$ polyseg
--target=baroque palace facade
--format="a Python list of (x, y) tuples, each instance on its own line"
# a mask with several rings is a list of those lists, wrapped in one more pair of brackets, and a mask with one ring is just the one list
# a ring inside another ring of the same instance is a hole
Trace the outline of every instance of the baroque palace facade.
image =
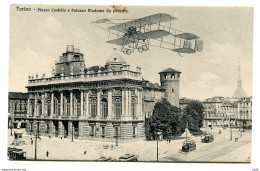
[(79, 139), (101, 139), (105, 141), (113, 141), (116, 137), (119, 141), (132, 140), (140, 140), (144, 139), (144, 125), (145, 117), (150, 117), (155, 103), (163, 98), (167, 98), (171, 103), (177, 106), (179, 105), (179, 82), (180, 72), (173, 69), (169, 68), (159, 73), (160, 74), (161, 86), (158, 84), (153, 84), (143, 79), (140, 67), (132, 68), (128, 65), (123, 57), (118, 54), (114, 54), (109, 57), (105, 66), (96, 66), (85, 68), (84, 55), (72, 45), (68, 45), (66, 50), (55, 64), (55, 68), (52, 72), (52, 77), (46, 79), (44, 74), (41, 78), (37, 75), (29, 77), (27, 89), (29, 94), (26, 121), (26, 129), (27, 133), (36, 133), (38, 130), (41, 135), (68, 138), (72, 136)]

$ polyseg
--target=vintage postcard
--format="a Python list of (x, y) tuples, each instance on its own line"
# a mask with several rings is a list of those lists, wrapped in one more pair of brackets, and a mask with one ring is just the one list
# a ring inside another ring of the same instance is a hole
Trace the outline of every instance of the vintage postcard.
[(43, 160), (129, 162), (197, 162), (251, 163), (252, 125), (253, 19), (253, 7), (222, 7), (126, 6), (122, 5), (100, 6), (74, 5), (39, 5), (15, 4), (10, 6), (10, 39), (8, 117), (8, 160)]

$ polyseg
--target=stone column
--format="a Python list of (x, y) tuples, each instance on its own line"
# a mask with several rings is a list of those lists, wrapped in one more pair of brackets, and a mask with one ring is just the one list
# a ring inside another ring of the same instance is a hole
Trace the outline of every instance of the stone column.
[(62, 121), (59, 121), (58, 124), (58, 135), (59, 137), (63, 137), (64, 135), (64, 127)]
[(128, 94), (129, 90), (128, 87), (125, 91), (125, 116), (128, 116), (129, 115), (128, 111), (129, 112), (128, 108), (129, 108), (128, 104), (129, 106), (128, 102), (129, 104), (129, 95)]
[(80, 115), (83, 116), (83, 90), (80, 90), (81, 96), (81, 101), (80, 99), (81, 106), (81, 110)]
[(70, 90), (70, 116), (73, 116), (73, 90)]
[(126, 115), (125, 114), (125, 89), (122, 89), (122, 116)]
[(42, 103), (42, 115), (45, 116), (45, 111), (44, 108), (45, 110), (45, 105), (44, 101), (45, 101), (44, 93), (42, 93), (42, 101), (41, 99)]
[(31, 113), (30, 112), (30, 93), (29, 96), (27, 103), (27, 114), (29, 117)]
[(137, 93), (137, 112), (136, 116), (139, 117), (140, 113), (140, 101), (139, 103), (140, 99), (139, 96), (140, 98), (140, 93), (138, 88)]
[(86, 110), (85, 114), (88, 118), (89, 114), (88, 110), (89, 112), (88, 107), (89, 109), (88, 101), (89, 103), (88, 99), (89, 95), (89, 91), (87, 89), (86, 94), (86, 100), (85, 98), (86, 102), (85, 110)]
[(69, 121), (68, 124), (68, 138), (72, 138), (72, 132), (73, 126), (72, 128), (73, 124), (72, 126), (72, 121)]
[(37, 93), (35, 93), (35, 103), (34, 106), (35, 104), (34, 116), (37, 116)]
[(140, 105), (140, 116), (142, 119), (143, 115), (143, 108), (142, 95), (142, 88), (139, 93), (140, 98), (139, 96), (140, 101), (139, 99)]
[(131, 91), (133, 90), (129, 89), (128, 97), (129, 95), (128, 102), (128, 110), (129, 108), (128, 112), (128, 116), (131, 116), (131, 98), (132, 100), (131, 95)]
[(51, 95), (51, 116), (53, 116), (54, 110), (54, 92), (52, 90)]
[(101, 107), (100, 92), (100, 90), (98, 90), (97, 93), (97, 118), (101, 117), (100, 109)]
[(113, 117), (112, 108), (112, 89), (108, 89), (108, 116), (107, 117), (108, 119)]
[(63, 116), (63, 91), (61, 89), (60, 94), (60, 116)]

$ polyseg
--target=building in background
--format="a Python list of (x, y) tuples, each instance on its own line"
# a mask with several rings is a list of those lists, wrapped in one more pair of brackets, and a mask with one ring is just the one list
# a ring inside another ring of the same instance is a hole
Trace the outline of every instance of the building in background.
[(26, 118), (27, 112), (27, 105), (28, 95), (27, 93), (15, 92), (9, 92), (8, 95), (8, 127), (11, 128), (16, 128), (18, 127), (25, 128), (26, 124), (24, 118)]
[(180, 72), (171, 68), (165, 70), (160, 72), (161, 86), (158, 84), (153, 84), (148, 81), (143, 79), (140, 67), (132, 67), (126, 63), (125, 59), (119, 54), (114, 54), (109, 57), (104, 66), (95, 66), (87, 68), (85, 66), (84, 55), (72, 45), (68, 45), (66, 50), (55, 64), (55, 68), (52, 72), (52, 77), (45, 79), (45, 75), (41, 76), (29, 76), (27, 90), (28, 88), (28, 107), (26, 119), (26, 129), (27, 133), (34, 133), (39, 130), (41, 135), (60, 137), (72, 137), (80, 139), (97, 139), (107, 141), (114, 141), (115, 138), (120, 141), (131, 140), (139, 140), (144, 139), (144, 125), (145, 117), (150, 117), (155, 103), (165, 97), (169, 101), (174, 105), (179, 107), (179, 84)]
[(242, 125), (240, 124), (247, 125), (251, 125), (252, 121), (252, 97), (234, 98), (214, 97), (212, 97), (202, 102), (204, 107), (204, 111), (205, 115), (204, 120), (204, 125), (206, 126), (209, 124), (221, 126), (232, 124), (235, 126)]

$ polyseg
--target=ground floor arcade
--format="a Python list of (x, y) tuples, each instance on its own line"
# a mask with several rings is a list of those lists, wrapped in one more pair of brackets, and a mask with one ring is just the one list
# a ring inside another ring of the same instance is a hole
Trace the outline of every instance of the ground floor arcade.
[(139, 140), (143, 140), (145, 136), (144, 133), (144, 122), (142, 121), (101, 121), (79, 120), (37, 120), (34, 119), (30, 120), (26, 120), (26, 130), (27, 134), (34, 134), (38, 132), (41, 136), (60, 137), (64, 138), (85, 139), (95, 139), (103, 141), (114, 141), (116, 138), (118, 141)]

